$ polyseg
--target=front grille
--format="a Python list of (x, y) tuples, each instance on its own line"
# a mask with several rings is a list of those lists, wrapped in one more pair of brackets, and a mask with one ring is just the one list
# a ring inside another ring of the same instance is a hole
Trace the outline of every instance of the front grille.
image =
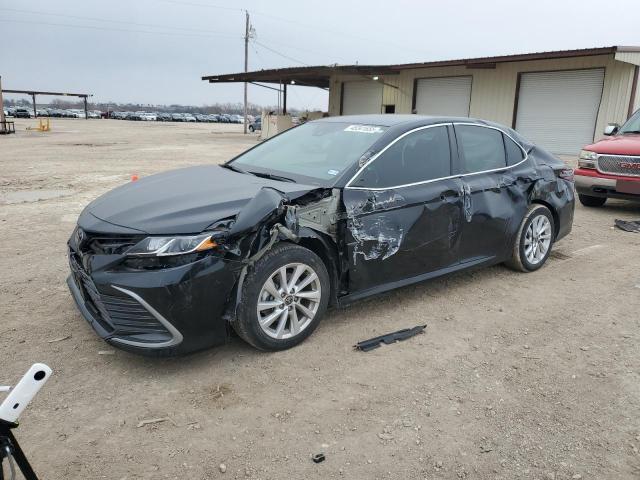
[(81, 246), (83, 252), (94, 254), (123, 254), (130, 248), (136, 244), (144, 238), (144, 236), (107, 236), (94, 234), (87, 232), (85, 232), (86, 237)]
[(81, 264), (77, 259), (77, 254), (70, 250), (69, 260), (74, 280), (84, 297), (85, 303), (105, 330), (114, 336), (123, 337), (134, 335), (159, 334), (171, 337), (171, 333), (142, 305), (132, 298), (104, 294), (99, 292), (91, 277), (85, 271)]
[(600, 173), (629, 176), (640, 177), (640, 156), (628, 156), (606, 155), (598, 155), (597, 168)]

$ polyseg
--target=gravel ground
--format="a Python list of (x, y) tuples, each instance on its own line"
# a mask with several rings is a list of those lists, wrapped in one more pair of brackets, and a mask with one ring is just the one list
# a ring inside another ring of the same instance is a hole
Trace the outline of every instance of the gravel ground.
[[(226, 346), (178, 359), (153, 360), (118, 351), (100, 340), (78, 313), (66, 286), (66, 241), (83, 206), (98, 195), (132, 178), (182, 166), (222, 161), (256, 143), (256, 136), (242, 136), (240, 126), (53, 119), (49, 134), (24, 130), (33, 120), (17, 121), (17, 134), (0, 138), (0, 307), (0, 383), (14, 383), (34, 361), (46, 362), (55, 374), (24, 415), (18, 434), (37, 471), (46, 479), (211, 479), (216, 478), (487, 479), (627, 479), (640, 477), (640, 254), (640, 235), (613, 229), (613, 218), (639, 219), (639, 206), (613, 201), (600, 210), (577, 206), (573, 233), (558, 243), (546, 267), (532, 274), (517, 273), (500, 266), (409, 287), (328, 314), (314, 335), (298, 348), (275, 354), (257, 352), (236, 338)], [(429, 324), (424, 335), (368, 353), (354, 352), (352, 345), (365, 338), (423, 323)], [(314, 465), (310, 456), (324, 451), (327, 461)]]

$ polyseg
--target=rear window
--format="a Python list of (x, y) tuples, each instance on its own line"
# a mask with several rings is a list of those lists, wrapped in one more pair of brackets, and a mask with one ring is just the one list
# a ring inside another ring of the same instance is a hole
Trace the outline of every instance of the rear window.
[(510, 166), (514, 165), (520, 162), (524, 159), (524, 153), (522, 149), (509, 137), (503, 134), (503, 136), (507, 158), (507, 164)]
[(459, 145), (463, 153), (464, 158), (463, 173), (473, 173), (502, 168), (507, 166), (504, 141), (502, 133), (498, 130), (479, 126), (463, 125), (456, 125), (455, 130)]

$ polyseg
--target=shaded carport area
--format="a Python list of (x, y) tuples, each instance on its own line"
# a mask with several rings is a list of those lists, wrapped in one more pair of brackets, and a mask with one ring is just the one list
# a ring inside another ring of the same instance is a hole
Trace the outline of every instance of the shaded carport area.
[(329, 91), (332, 76), (337, 74), (350, 75), (363, 80), (378, 81), (382, 75), (397, 74), (398, 72), (393, 70), (388, 66), (365, 65), (361, 66), (351, 66), (331, 65), (327, 66), (317, 66), (295, 67), (216, 75), (203, 76), (202, 80), (212, 83), (247, 83), (274, 90), (282, 95), (282, 113), (287, 114), (287, 85), (314, 87)]
[(13, 94), (22, 94), (30, 96), (32, 100), (32, 105), (34, 116), (37, 116), (37, 111), (36, 96), (54, 96), (77, 97), (82, 99), (84, 107), (85, 117), (87, 119), (88, 107), (88, 97), (92, 96), (91, 94), (79, 93), (55, 92), (44, 91), (26, 90), (4, 89), (2, 93)]

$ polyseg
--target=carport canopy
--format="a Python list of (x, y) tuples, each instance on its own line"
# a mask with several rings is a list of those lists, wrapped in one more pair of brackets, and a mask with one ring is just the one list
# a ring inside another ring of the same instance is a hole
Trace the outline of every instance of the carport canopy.
[[(249, 83), (283, 92), (283, 112), (286, 113), (286, 85), (294, 85), (315, 87), (329, 90), (331, 76), (336, 73), (360, 76), (364, 80), (379, 76), (400, 73), (389, 66), (363, 65), (351, 65), (347, 66), (335, 65), (327, 66), (313, 66), (272, 69), (247, 72), (218, 75), (203, 76), (202, 80), (212, 83)], [(264, 84), (278, 85), (278, 87), (270, 86)]]

